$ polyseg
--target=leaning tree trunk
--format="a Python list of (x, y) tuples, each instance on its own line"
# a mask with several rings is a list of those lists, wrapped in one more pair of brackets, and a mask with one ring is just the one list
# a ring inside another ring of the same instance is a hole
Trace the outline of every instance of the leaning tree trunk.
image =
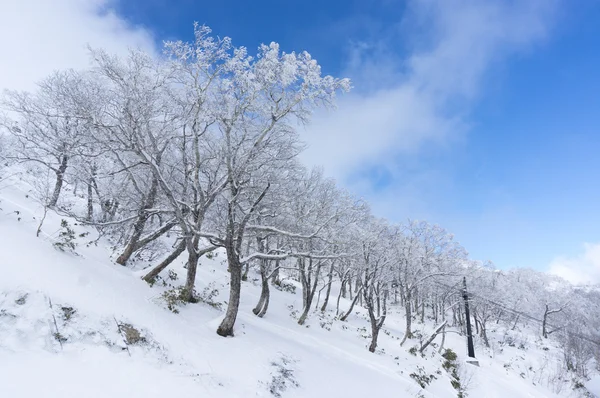
[(437, 335), (443, 331), (447, 324), (447, 321), (444, 321), (434, 332), (430, 337), (421, 347), (419, 351), (421, 353), (432, 343), (437, 336)]
[(520, 317), (520, 315), (517, 315), (514, 322), (512, 327), (511, 330), (515, 330), (516, 327)]
[(59, 167), (55, 172), (56, 174), (56, 180), (54, 189), (51, 197), (47, 205), (47, 206), (51, 208), (55, 207), (59, 198), (62, 188), (64, 180), (64, 176), (68, 165), (68, 158), (66, 155), (62, 155), (61, 159), (61, 163)]
[(149, 283), (153, 281), (157, 276), (177, 258), (182, 254), (186, 247), (185, 240), (182, 240), (173, 252), (164, 260), (149, 272), (141, 279)]
[(342, 321), (346, 321), (349, 316), (351, 313), (356, 303), (357, 302), (361, 292), (360, 288), (356, 293), (356, 294), (352, 302), (351, 301), (351, 305), (347, 312), (339, 319)]
[(217, 330), (218, 335), (225, 337), (234, 335), (233, 330), (238, 313), (241, 293), (242, 271), (242, 267), (235, 249), (233, 239), (229, 239), (226, 243), (226, 250), (230, 273), (230, 295), (227, 310), (224, 318)]
[(150, 188), (138, 211), (138, 217), (133, 226), (133, 232), (126, 247), (121, 255), (117, 258), (116, 262), (121, 265), (125, 266), (127, 262), (133, 254), (136, 251), (140, 249), (139, 245), (139, 241), (144, 230), (147, 221), (149, 217), (147, 210), (153, 207), (156, 199), (158, 188), (158, 180), (155, 176), (152, 180)]

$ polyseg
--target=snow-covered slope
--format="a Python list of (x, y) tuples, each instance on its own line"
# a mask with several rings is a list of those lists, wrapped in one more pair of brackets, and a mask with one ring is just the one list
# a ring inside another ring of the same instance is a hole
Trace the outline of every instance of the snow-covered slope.
[[(59, 251), (53, 245), (63, 217), (49, 211), (39, 237), (35, 236), (43, 210), (31, 197), (26, 184), (13, 177), (0, 191), (0, 370), (0, 397), (147, 397), (184, 396), (207, 397), (378, 397), (457, 397), (450, 376), (442, 366), (444, 360), (432, 345), (424, 356), (410, 354), (409, 350), (418, 340), (399, 345), (403, 328), (403, 313), (394, 306), (381, 335), (377, 353), (367, 352), (369, 324), (360, 308), (345, 323), (335, 319), (333, 312), (313, 312), (305, 326), (298, 326), (295, 318), (302, 305), (301, 294), (273, 289), (269, 311), (262, 320), (250, 312), (260, 294), (260, 286), (254, 276), (244, 283), (241, 309), (234, 338), (221, 338), (214, 332), (223, 315), (218, 305), (227, 299), (228, 276), (222, 252), (212, 259), (203, 259), (197, 277), (197, 292), (214, 293), (209, 302), (178, 307), (177, 315), (167, 309), (161, 294), (171, 286), (180, 284), (184, 274), (181, 261), (174, 265), (170, 274), (151, 287), (141, 280), (141, 264), (134, 270), (116, 265), (111, 259), (107, 243), (101, 239), (95, 244), (85, 245), (96, 237), (94, 230), (75, 225), (76, 233), (90, 232), (88, 236), (78, 238), (77, 254)], [(477, 348), (480, 367), (464, 364), (464, 337), (448, 332), (445, 345), (458, 353), (459, 375), (469, 397), (551, 397), (575, 394), (566, 383), (552, 381), (560, 375), (555, 371), (558, 352), (553, 346), (544, 347), (527, 333), (491, 331), (492, 349)], [(433, 324), (416, 325), (425, 338), (432, 332)], [(423, 389), (416, 380), (428, 380)], [(342, 299), (342, 309), (350, 304)]]

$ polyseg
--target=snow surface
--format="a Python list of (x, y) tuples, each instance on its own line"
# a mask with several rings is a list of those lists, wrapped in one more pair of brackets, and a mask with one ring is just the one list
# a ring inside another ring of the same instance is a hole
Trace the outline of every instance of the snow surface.
[[(334, 312), (313, 312), (304, 327), (295, 323), (302, 304), (300, 289), (294, 294), (273, 289), (268, 313), (262, 320), (250, 312), (261, 293), (256, 275), (243, 285), (242, 301), (234, 338), (220, 338), (215, 332), (224, 312), (205, 303), (191, 304), (179, 308), (178, 315), (169, 311), (159, 297), (166, 288), (159, 283), (151, 287), (141, 280), (143, 261), (129, 269), (112, 262), (108, 243), (102, 239), (86, 248), (85, 242), (95, 239), (95, 230), (77, 225), (77, 233), (90, 232), (89, 236), (79, 239), (77, 254), (61, 252), (53, 246), (63, 216), (49, 211), (39, 238), (35, 234), (43, 209), (32, 197), (29, 186), (17, 177), (11, 177), (0, 189), (0, 397), (152, 397), (181, 396), (208, 397), (339, 397), (457, 397), (457, 392), (450, 384), (450, 377), (441, 367), (443, 359), (432, 346), (424, 357), (411, 355), (407, 349), (418, 344), (418, 339), (399, 346), (404, 327), (403, 312), (394, 306), (380, 336), (378, 351), (374, 354), (367, 351), (369, 324), (360, 308), (345, 323), (334, 319)], [(464, 364), (464, 338), (455, 333), (447, 333), (446, 344), (459, 354), (462, 381), (468, 381), (468, 397), (487, 398), (576, 396), (566, 384), (559, 388), (548, 381), (554, 377), (559, 351), (550, 344), (545, 351), (535, 336), (522, 332), (514, 336), (524, 347), (499, 345), (505, 331), (491, 331), (492, 349), (485, 350), (478, 343), (477, 350), (480, 367)], [(202, 261), (197, 277), (197, 291), (219, 289), (214, 302), (226, 302), (228, 278), (223, 253)], [(117, 324), (132, 324), (145, 338), (145, 344), (127, 346)], [(420, 367), (425, 375), (434, 375), (435, 379), (424, 390), (411, 377)], [(178, 274), (178, 280), (163, 279), (173, 285), (183, 283), (185, 272), (181, 261), (170, 268)], [(427, 338), (435, 325), (417, 323), (414, 327)], [(273, 383), (281, 376), (283, 368), (293, 375), (283, 383)], [(342, 300), (341, 308), (347, 308), (350, 302)], [(334, 298), (328, 308), (336, 307)]]

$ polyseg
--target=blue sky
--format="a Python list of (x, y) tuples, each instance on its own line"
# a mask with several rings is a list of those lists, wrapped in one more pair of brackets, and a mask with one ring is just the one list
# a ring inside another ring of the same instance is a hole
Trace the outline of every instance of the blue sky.
[[(469, 44), (490, 47), (473, 76), (463, 76), (455, 69), (470, 63), (468, 50), (457, 66), (450, 65), (446, 75), (442, 64), (436, 74), (441, 80), (466, 79), (466, 85), (440, 89), (447, 98), (442, 105), (435, 105), (434, 117), (452, 122), (442, 137), (428, 136), (407, 148), (400, 146), (382, 157), (348, 159), (343, 164), (344, 172), (332, 171), (326, 161), (325, 168), (345, 186), (370, 200), (378, 214), (397, 221), (407, 218), (424, 218), (442, 225), (455, 234), (475, 258), (492, 260), (500, 268), (523, 266), (545, 269), (557, 257), (578, 255), (584, 242), (600, 242), (600, 185), (597, 180), (600, 175), (600, 15), (600, 2), (577, 0), (570, 2), (546, 2), (508, 1), (499, 3), (499, 12), (492, 18), (512, 18), (516, 13), (532, 14), (506, 24), (506, 29), (519, 29), (525, 24), (541, 25), (539, 31), (524, 30), (505, 40), (501, 31), (486, 42)], [(122, 1), (117, 6), (119, 14), (132, 23), (150, 30), (157, 39), (190, 38), (192, 21), (210, 25), (216, 34), (231, 36), (237, 44), (254, 48), (261, 42), (278, 41), (285, 50), (308, 50), (322, 65), (325, 72), (353, 77), (355, 89), (363, 98), (411, 79), (410, 60), (416, 54), (427, 53), (461, 26), (443, 26), (444, 10), (436, 1), (425, 1), (426, 6), (391, 0), (375, 2), (319, 1), (288, 2), (272, 1), (239, 1), (203, 2), (188, 0)], [(472, 1), (454, 1), (456, 8), (448, 12), (481, 13), (483, 22), (489, 10)], [(319, 139), (308, 139), (311, 147), (318, 146)], [(309, 159), (309, 163), (319, 164), (319, 155)], [(443, 10), (431, 11), (426, 7), (438, 7)]]
[[(319, 112), (303, 134), (309, 146), (301, 158), (309, 165), (320, 165), (343, 186), (370, 201), (375, 213), (398, 223), (408, 218), (423, 219), (445, 226), (476, 259), (491, 260), (500, 268), (527, 267), (551, 271), (580, 282), (592, 278), (600, 283), (600, 155), (600, 0), (457, 0), (291, 1), (105, 0), (6, 0), (0, 19), (0, 43), (5, 52), (16, 55), (0, 62), (0, 87), (31, 88), (33, 82), (57, 68), (86, 67), (86, 44), (121, 53), (136, 45), (156, 52), (164, 39), (191, 39), (193, 21), (209, 25), (217, 35), (233, 37), (234, 43), (254, 49), (262, 42), (278, 41), (285, 51), (307, 50), (320, 62), (325, 73), (353, 78), (354, 91), (340, 98), (337, 112)], [(21, 42), (27, 42), (29, 51), (22, 51)]]

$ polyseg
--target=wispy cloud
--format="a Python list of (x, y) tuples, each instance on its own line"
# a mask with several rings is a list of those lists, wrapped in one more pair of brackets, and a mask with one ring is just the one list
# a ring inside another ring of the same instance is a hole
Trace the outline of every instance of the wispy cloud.
[[(355, 82), (356, 91), (340, 99), (336, 113), (318, 114), (304, 136), (310, 145), (303, 156), (306, 163), (323, 165), (326, 172), (344, 184), (379, 191), (381, 187), (370, 184), (367, 170), (385, 167), (393, 180), (401, 171), (395, 160), (401, 155), (418, 153), (426, 143), (445, 144), (461, 138), (469, 129), (469, 113), (475, 100), (482, 94), (486, 73), (490, 67), (516, 52), (528, 50), (532, 45), (546, 38), (557, 8), (557, 2), (550, 0), (493, 0), (485, 1), (463, 0), (417, 0), (410, 2), (397, 28), (408, 36), (401, 47), (409, 53), (399, 54), (393, 51), (398, 32), (371, 42), (354, 43), (348, 62), (348, 72)], [(386, 189), (395, 189), (393, 182)]]
[(130, 48), (144, 48), (153, 52), (154, 45), (151, 33), (143, 28), (132, 26), (112, 11), (112, 0), (3, 0), (0, 15), (0, 47), (2, 51), (2, 62), (0, 62), (0, 88), (19, 89), (31, 89), (35, 83), (56, 69), (85, 67), (89, 60), (86, 46), (102, 47), (113, 53), (121, 53)]
[(600, 283), (600, 243), (592, 244), (586, 242), (583, 246), (583, 252), (573, 257), (559, 257), (553, 260), (549, 266), (549, 272), (559, 276), (573, 283), (584, 284)]

